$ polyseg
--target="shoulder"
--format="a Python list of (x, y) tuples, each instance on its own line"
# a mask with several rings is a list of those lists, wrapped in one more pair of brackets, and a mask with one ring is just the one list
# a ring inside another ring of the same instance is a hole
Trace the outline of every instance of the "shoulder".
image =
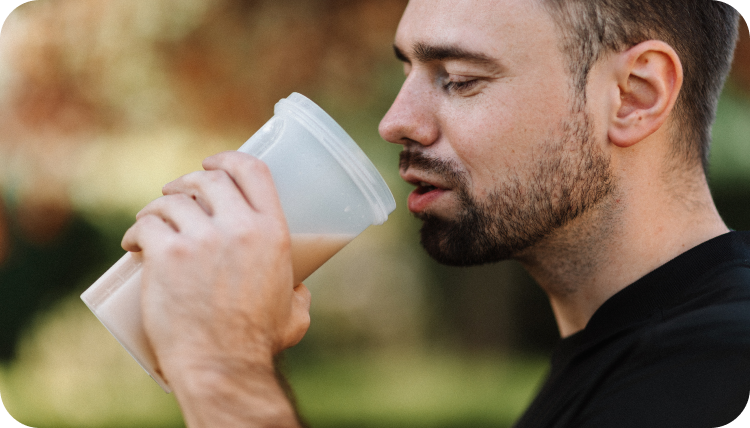
[(677, 371), (682, 368), (678, 364), (690, 362), (684, 369), (695, 370), (702, 368), (713, 367), (717, 375), (731, 376), (732, 366), (731, 361), (735, 362), (734, 366), (747, 385), (746, 395), (750, 394), (750, 264), (746, 265), (734, 263), (709, 273), (704, 277), (697, 280), (704, 282), (703, 292), (694, 294), (678, 305), (663, 311), (660, 315), (660, 319), (643, 330), (633, 351), (633, 357), (647, 364), (668, 366), (667, 371)]
[[(750, 392), (750, 266), (735, 265), (719, 270), (703, 278), (706, 292), (685, 300), (682, 304), (660, 314), (657, 320), (642, 329), (616, 367), (602, 383), (581, 417), (579, 426), (627, 426), (654, 427), (658, 426), (715, 427), (726, 425), (737, 417), (747, 405)], [(613, 424), (612, 419), (621, 421), (622, 425)]]
[(686, 344), (690, 347), (711, 346), (719, 346), (725, 351), (747, 351), (750, 357), (750, 259), (747, 265), (737, 262), (708, 273), (698, 280), (704, 282), (703, 291), (692, 296), (681, 304), (662, 312), (662, 321), (655, 325), (651, 332), (652, 345), (664, 348), (671, 346), (679, 346), (682, 350)]

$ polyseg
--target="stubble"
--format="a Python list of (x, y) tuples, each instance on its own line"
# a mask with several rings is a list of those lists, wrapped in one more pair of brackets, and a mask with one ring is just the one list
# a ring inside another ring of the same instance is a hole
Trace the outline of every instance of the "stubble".
[(438, 217), (427, 212), (415, 215), (423, 221), (421, 232), (421, 243), (430, 256), (442, 264), (457, 266), (467, 266), (495, 262), (511, 258), (528, 249), (597, 205), (614, 191), (614, 182), (609, 160), (594, 140), (591, 122), (585, 112), (573, 113), (560, 124), (556, 137), (551, 137), (540, 146), (544, 147), (528, 169), (511, 176), (491, 190), (486, 198), (479, 200), (470, 193), (468, 177), (451, 162), (432, 158), (419, 151), (405, 151), (402, 155), (401, 168), (414, 168), (438, 174), (449, 183), (459, 202), (459, 209), (455, 218)]

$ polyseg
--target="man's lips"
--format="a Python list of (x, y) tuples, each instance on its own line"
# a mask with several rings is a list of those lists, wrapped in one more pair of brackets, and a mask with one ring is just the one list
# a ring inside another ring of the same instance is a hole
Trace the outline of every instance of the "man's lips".
[(403, 169), (400, 171), (400, 175), (403, 180), (413, 185), (430, 189), (435, 188), (442, 190), (448, 190), (451, 186), (442, 179), (436, 176), (436, 174), (425, 171), (421, 171), (411, 168), (407, 169)]
[(452, 162), (432, 156), (416, 146), (407, 147), (400, 153), (399, 168), (402, 179), (417, 187), (408, 197), (408, 204), (409, 210), (416, 214), (429, 210), (434, 212), (439, 209), (440, 199), (444, 199), (450, 192), (461, 187), (463, 180), (458, 167)]
[(419, 187), (410, 193), (407, 200), (408, 209), (414, 214), (423, 212), (432, 204), (448, 191), (446, 190), (440, 189), (433, 187), (430, 189)]
[(402, 173), (402, 178), (406, 181), (416, 186), (416, 187), (410, 194), (408, 198), (408, 208), (411, 212), (416, 213), (422, 212), (438, 199), (450, 190), (447, 186), (428, 179), (423, 179), (416, 174)]

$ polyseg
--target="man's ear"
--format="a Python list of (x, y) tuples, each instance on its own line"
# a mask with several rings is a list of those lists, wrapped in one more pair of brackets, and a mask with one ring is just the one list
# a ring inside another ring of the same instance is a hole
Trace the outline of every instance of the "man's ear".
[(683, 82), (683, 71), (681, 61), (672, 47), (662, 41), (650, 40), (639, 44), (617, 55), (615, 59), (615, 71), (619, 92), (619, 100), (613, 100), (615, 107), (609, 124), (608, 135), (611, 142), (620, 147), (629, 147), (643, 140), (659, 129), (666, 121), (672, 111)]

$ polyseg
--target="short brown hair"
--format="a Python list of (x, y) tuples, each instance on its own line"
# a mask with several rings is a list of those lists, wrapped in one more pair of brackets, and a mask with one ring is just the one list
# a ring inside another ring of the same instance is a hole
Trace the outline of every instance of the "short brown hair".
[(619, 52), (651, 39), (662, 40), (674, 48), (681, 60), (684, 72), (684, 82), (675, 106), (675, 128), (673, 133), (675, 157), (692, 165), (699, 159), (705, 172), (707, 168), (712, 127), (721, 90), (730, 69), (737, 37), (739, 13), (730, 6), (715, 0), (541, 0), (555, 22), (561, 35), (561, 48), (569, 61), (569, 68), (582, 108), (586, 99), (586, 85), (589, 72), (598, 59), (610, 52)]

